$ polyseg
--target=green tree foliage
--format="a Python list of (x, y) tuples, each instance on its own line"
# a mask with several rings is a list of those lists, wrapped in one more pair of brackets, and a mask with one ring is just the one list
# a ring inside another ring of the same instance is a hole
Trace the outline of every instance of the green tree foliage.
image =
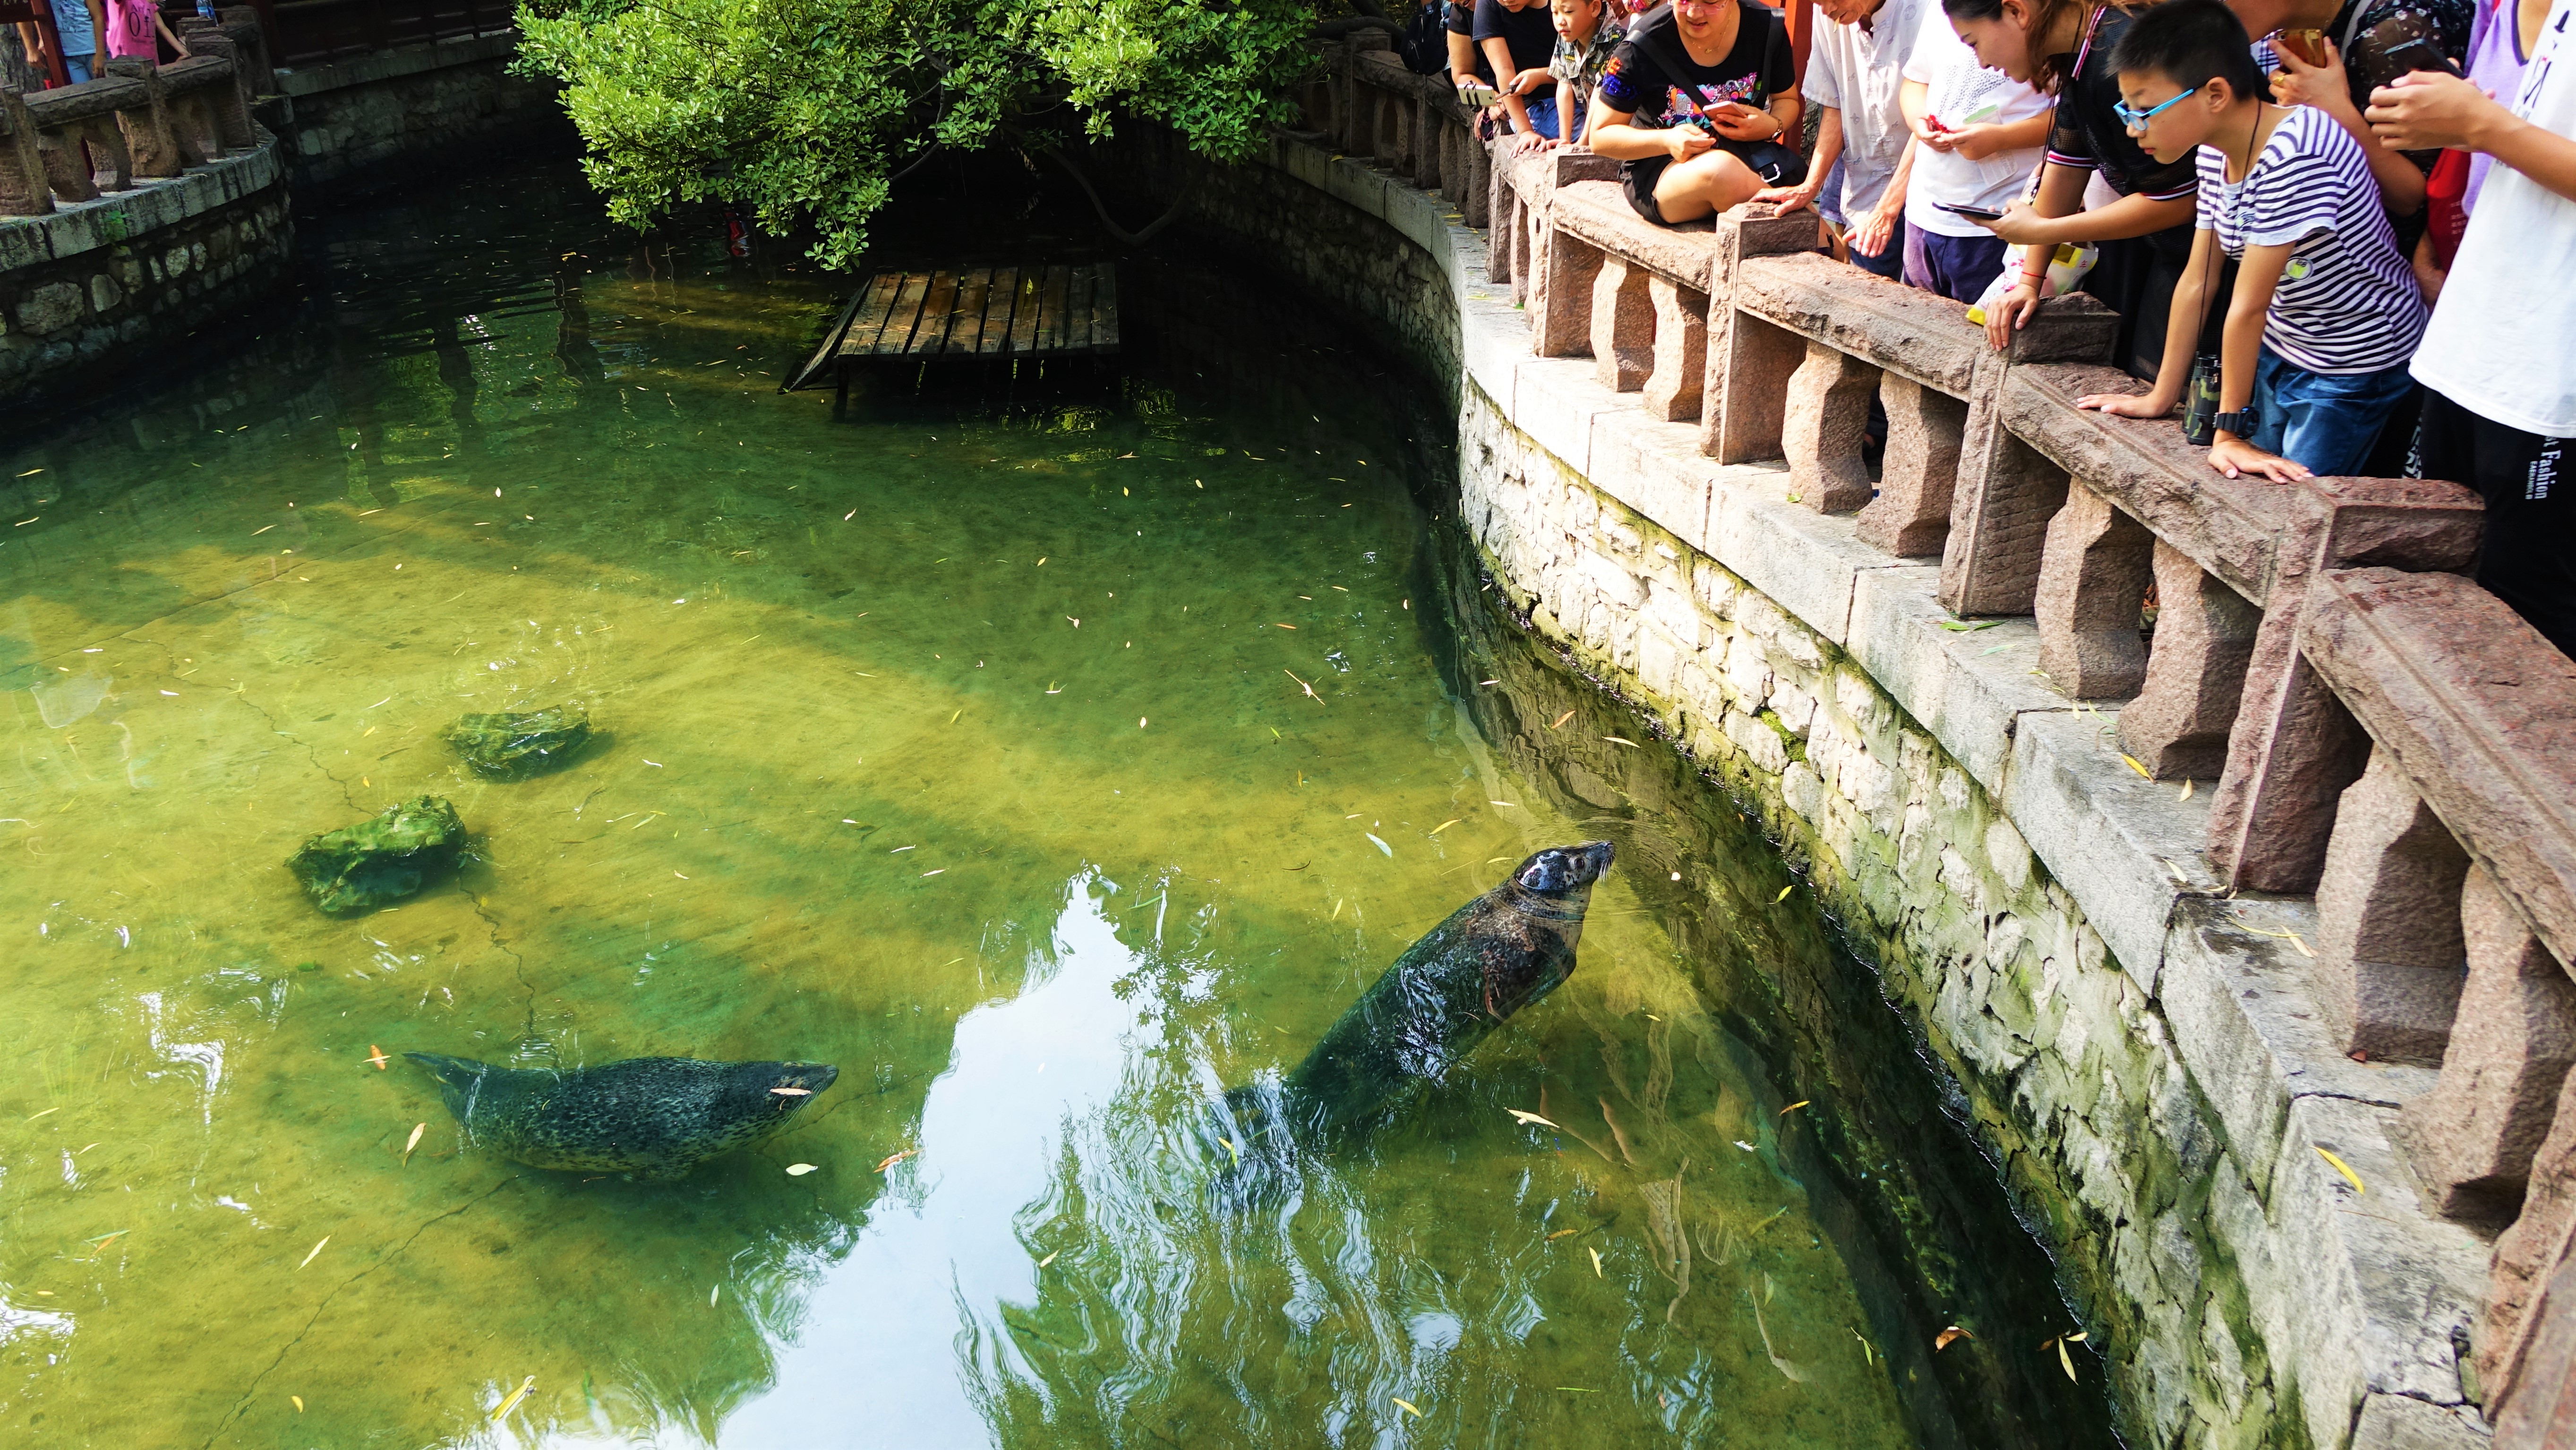
[(585, 169), (617, 220), (640, 227), (679, 204), (719, 197), (750, 205), (773, 232), (809, 222), (821, 236), (812, 254), (827, 266), (848, 266), (865, 245), (868, 220), (888, 197), (891, 180), (932, 148), (1011, 147), (1030, 157), (1082, 137), (1107, 137), (1121, 115), (1169, 124), (1201, 155), (1232, 162), (1253, 153), (1271, 122), (1293, 120), (1292, 89), (1312, 65), (1313, 0), (783, 0), (535, 0), (520, 11), (522, 65), (565, 82), (564, 101), (587, 146)]

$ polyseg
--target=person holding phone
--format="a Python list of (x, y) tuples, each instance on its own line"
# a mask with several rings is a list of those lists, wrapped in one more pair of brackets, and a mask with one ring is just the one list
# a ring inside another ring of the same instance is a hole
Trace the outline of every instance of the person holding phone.
[(1633, 209), (1659, 226), (1694, 220), (1748, 201), (1766, 186), (1794, 185), (1806, 179), (1807, 167), (1789, 139), (1802, 115), (1794, 56), (1781, 14), (1745, 0), (1673, 0), (1637, 22), (1603, 71), (1586, 126), (1594, 152), (1623, 161), (1623, 188)]
[(1559, 132), (1553, 78), (1548, 71), (1557, 38), (1547, 0), (1475, 0), (1472, 34), (1476, 46), (1494, 79), (1500, 106), (1511, 131), (1525, 138), (1555, 139)]
[(1831, 200), (1849, 224), (1844, 236), (1853, 265), (1893, 281), (1901, 278), (1905, 248), (1905, 213), (1914, 148), (1899, 102), (1903, 69), (1919, 39), (1928, 0), (1816, 0), (1821, 23), (1814, 28), (1802, 96), (1818, 108), (1819, 124), (1806, 182), (1766, 189), (1753, 198), (1795, 208), (1814, 204), (1841, 160), (1842, 192)]
[(2576, 657), (2576, 483), (2568, 476), (2576, 435), (2576, 292), (2565, 281), (2576, 269), (2576, 41), (2576, 0), (2555, 0), (2541, 23), (2520, 30), (2528, 60), (2517, 92), (2500, 101), (2461, 77), (2423, 70), (2403, 74), (2373, 93), (2365, 117), (2380, 137), (2401, 150), (2453, 147), (2493, 157), (2411, 371), (2426, 389), (2418, 442), (2421, 476), (2467, 483), (2484, 497), (2488, 512), (2476, 580), (2566, 653)]
[(2371, 91), (2409, 70), (2462, 69), (2475, 16), (2474, 0), (2230, 0), (2230, 7), (2257, 41), (2256, 62), (2271, 72), (2272, 100), (2283, 106), (2309, 105), (2326, 113), (2363, 145), (2374, 181), (2394, 223), (2400, 247), (2411, 255), (2425, 225), (2426, 182), (2438, 158), (2438, 150), (2407, 154), (2388, 147), (2372, 134), (2362, 114)]
[(1982, 65), (1936, 7), (1927, 7), (1920, 37), (1905, 67), (1899, 102), (1917, 148), (1905, 205), (1905, 282), (1963, 303), (1974, 303), (2002, 269), (2008, 245), (1986, 226), (2022, 196), (2042, 157), (2049, 121), (2047, 100), (2025, 84)]

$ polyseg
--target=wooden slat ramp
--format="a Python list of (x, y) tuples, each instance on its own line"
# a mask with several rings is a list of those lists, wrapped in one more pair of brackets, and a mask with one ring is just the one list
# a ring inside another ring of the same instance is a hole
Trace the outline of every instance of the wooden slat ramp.
[(1102, 264), (985, 268), (878, 274), (869, 280), (836, 353), (841, 358), (1042, 358), (1113, 352), (1119, 347), (1114, 265)]

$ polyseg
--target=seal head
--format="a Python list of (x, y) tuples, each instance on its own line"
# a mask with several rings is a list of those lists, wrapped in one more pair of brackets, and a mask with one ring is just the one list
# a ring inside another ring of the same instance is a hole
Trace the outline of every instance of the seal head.
[(567, 1073), (501, 1067), (467, 1059), (415, 1052), (404, 1055), (430, 1069), (469, 1142), (530, 1166), (576, 1171), (628, 1173), (651, 1180), (676, 1179), (707, 1160), (758, 1143), (778, 1132), (838, 1078), (833, 1065), (798, 1062), (719, 1063), (680, 1058), (631, 1059)]

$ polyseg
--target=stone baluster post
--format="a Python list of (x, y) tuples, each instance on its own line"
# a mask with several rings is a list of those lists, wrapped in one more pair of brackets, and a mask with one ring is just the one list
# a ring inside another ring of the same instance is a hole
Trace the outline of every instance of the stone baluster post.
[(134, 175), (148, 179), (178, 177), (190, 163), (187, 155), (194, 147), (184, 147), (175, 132), (157, 66), (139, 57), (119, 57), (107, 61), (108, 73), (143, 82), (142, 104), (121, 107), (117, 116), (132, 158)]
[(2457, 905), (2470, 862), (2452, 834), (2416, 794), (2391, 753), (2375, 749), (2361, 778), (2342, 792), (2318, 890), (2318, 996), (2338, 1047), (2376, 1061), (2439, 1065), (2451, 1032), (2463, 980), (2464, 942)]
[(1649, 275), (1646, 288), (1654, 329), (1649, 375), (1643, 386), (1641, 402), (1648, 415), (1668, 421), (1695, 419), (1702, 413), (1710, 297), (1659, 275)]
[[(1877, 498), (1863, 506), (1855, 523), (1861, 540), (1898, 557), (1938, 556), (1948, 534), (1956, 478), (1968, 413), (1967, 403), (1893, 372), (1883, 373), (1879, 394), (1889, 423)], [(1981, 358), (1978, 370), (2000, 370), (2000, 363)]]
[(1870, 503), (1874, 490), (1861, 450), (1870, 399), (1879, 391), (1881, 369), (1819, 340), (1805, 339), (1804, 356), (1787, 381), (1782, 417), (1781, 448), (1790, 468), (1791, 490), (1806, 507), (1827, 514), (1852, 512)]
[(2117, 729), (2123, 750), (2148, 768), (2155, 779), (2197, 778), (2215, 780), (2222, 768), (2261, 614), (2259, 610), (2168, 542), (2156, 540), (2153, 567), (2160, 606), (2140, 697), (2121, 711)]
[(2405, 1113), (2414, 1130), (2416, 1167), (2435, 1191), (2444, 1213), (2458, 1217), (2501, 1219), (2519, 1212), (2534, 1156), (2551, 1128), (2561, 1087), (2576, 1056), (2576, 983), (2546, 950), (2487, 871), (2472, 864), (2459, 899), (2460, 924), (2467, 945), (2468, 971), (2435, 1091), (2406, 1105)]
[(1589, 343), (1598, 381), (1615, 392), (1641, 391), (1653, 371), (1656, 315), (1647, 291), (1651, 272), (1614, 254), (1602, 257), (1593, 283), (1589, 324)]
[(1978, 369), (1963, 432), (1948, 535), (1944, 543), (1940, 601), (1957, 615), (2014, 615), (2032, 611), (2047, 531), (2067, 498), (2067, 476), (2060, 469), (2011, 434), (2002, 415), (2003, 384), (2011, 366), (2028, 362), (2108, 362), (2118, 315), (2082, 293), (2049, 301), (2025, 328), (2015, 334), (1998, 367)]
[(2562, 1084), (2551, 1130), (2532, 1160), (2521, 1212), (2495, 1243), (2487, 1302), (2473, 1338), (2476, 1371), (2486, 1394), (2485, 1411), (2510, 1427), (2525, 1397), (2561, 1389), (2553, 1380), (2546, 1388), (2534, 1382), (2533, 1371), (2545, 1367), (2545, 1357), (2533, 1354), (2543, 1298), (2559, 1298), (2558, 1285), (2568, 1283), (2572, 1249), (2576, 1251), (2576, 1074), (2571, 1074)]
[(0, 215), (19, 216), (42, 215), (55, 210), (46, 164), (40, 149), (36, 124), (18, 92), (0, 90), (0, 144), (0, 180)]
[(1706, 378), (1701, 409), (1701, 451), (1723, 464), (1781, 457), (1782, 433), (1789, 379), (1805, 359), (1805, 339), (1733, 306), (1736, 265), (1745, 257), (1791, 254), (1813, 248), (1817, 235), (1815, 218), (1803, 211), (1774, 217), (1767, 205), (1745, 204), (1717, 217), (1710, 275)]
[(2140, 636), (2141, 610), (2150, 576), (2154, 535), (2090, 487), (2078, 482), (2071, 484), (2066, 501), (2048, 527), (2034, 603), (2040, 637), (2040, 668), (2059, 692), (2077, 700), (2123, 698), (2137, 692), (2146, 674), (2146, 650)]

